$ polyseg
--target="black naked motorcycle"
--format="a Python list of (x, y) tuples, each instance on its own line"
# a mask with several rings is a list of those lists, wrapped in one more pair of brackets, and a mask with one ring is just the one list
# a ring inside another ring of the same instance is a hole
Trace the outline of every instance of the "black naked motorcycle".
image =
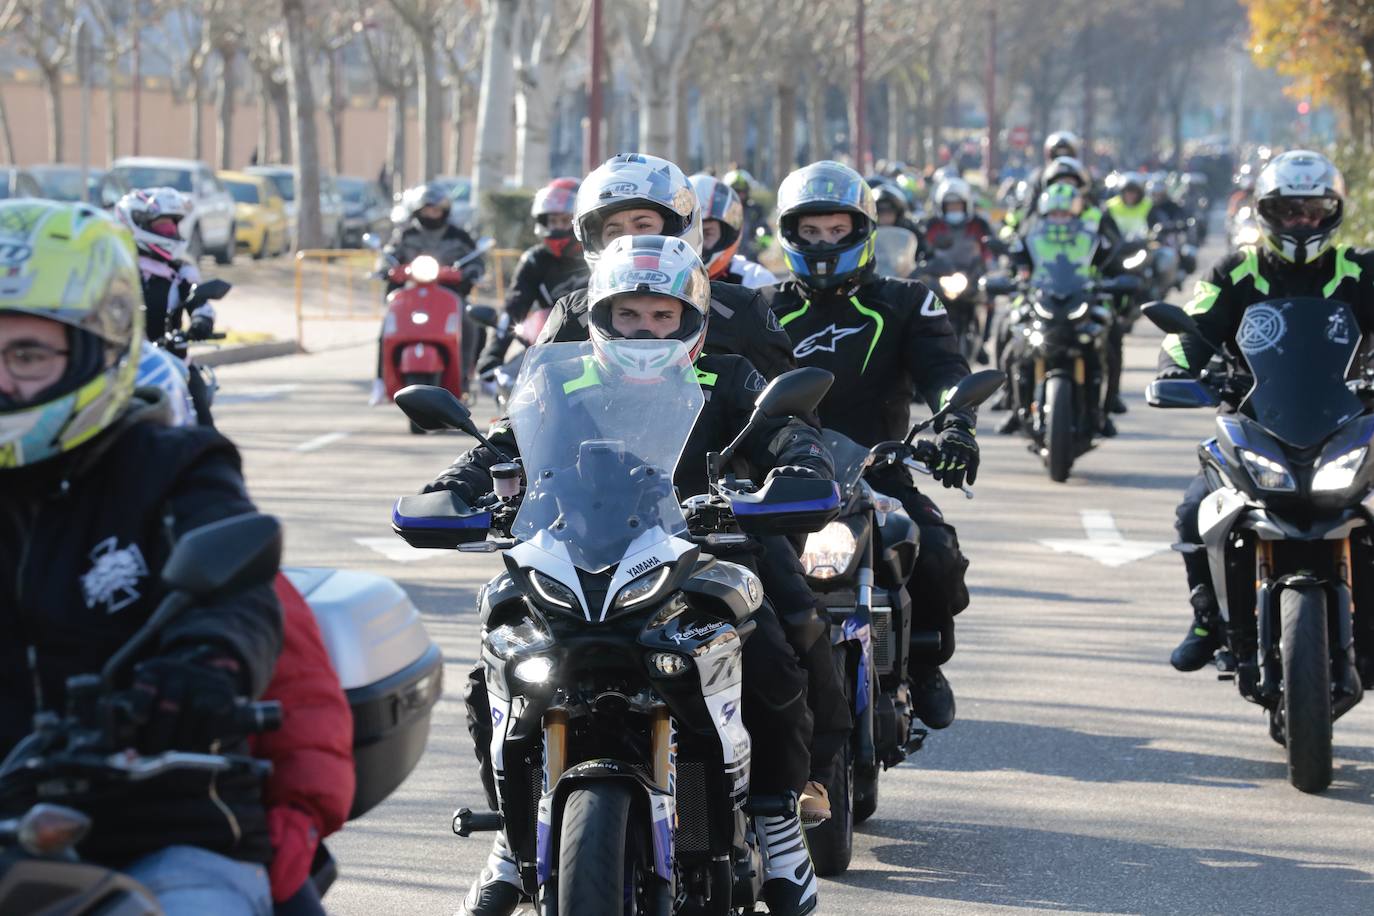
[(980, 281), (985, 271), (982, 248), (973, 237), (960, 233), (940, 237), (934, 253), (917, 267), (916, 276), (939, 295), (946, 304), (961, 352), (970, 361), (977, 360), (986, 339), (980, 314), (984, 299)]
[[(1003, 354), (1016, 404), (1024, 411), (1022, 430), (1031, 438), (1030, 449), (1041, 457), (1052, 481), (1067, 481), (1075, 460), (1095, 446), (1104, 418), (1102, 400), (1107, 358), (1107, 335), (1113, 318), (1111, 304), (1114, 297), (1134, 293), (1140, 282), (1131, 275), (1099, 280), (1083, 276), (1077, 263), (1062, 255), (1056, 261), (1037, 266), (1033, 279), (1024, 289), (1023, 298), (1010, 317), (1010, 340)], [(984, 285), (989, 295), (1012, 295), (1022, 287), (1008, 277), (988, 277)]]
[[(711, 492), (678, 505), (671, 476), (704, 400), (690, 369), (650, 387), (601, 379), (595, 408), (573, 420), (540, 400), (558, 366), (590, 358), (590, 344), (546, 344), (528, 351), (509, 406), (521, 458), (493, 466), (494, 494), (470, 508), (449, 491), (399, 499), (393, 517), (394, 530), (413, 545), (504, 553), (506, 569), (481, 591), (482, 652), (494, 728), (491, 749), (501, 813), (457, 812), (455, 832), (504, 829), (530, 895), (544, 916), (753, 912), (762, 872), (749, 818), (795, 813), (795, 796), (768, 797), (750, 793), (750, 737), (741, 720), (741, 647), (764, 596), (757, 576), (745, 567), (708, 556), (710, 550), (744, 547), (754, 536), (819, 530), (840, 510), (836, 483), (778, 476), (756, 491), (727, 473), (736, 444), (764, 417), (807, 414), (819, 403), (833, 377), (807, 368), (780, 375), (760, 396), (750, 425), (726, 451), (709, 456)], [(399, 393), (396, 403), (426, 429), (459, 429), (483, 441), (464, 406), (441, 389), (416, 386)], [(645, 388), (653, 388), (653, 430), (643, 424)], [(662, 341), (618, 341), (627, 349)]]
[[(149, 642), (195, 602), (271, 580), (280, 559), (281, 539), (279, 523), (266, 515), (248, 514), (208, 525), (187, 534), (177, 543), (161, 574), (171, 591), (140, 630), (107, 663), (101, 673), (72, 676), (66, 684), (67, 708), (61, 713), (43, 710), (34, 715), (34, 731), (15, 746), (0, 765), (0, 810), (21, 813), (0, 820), (0, 914), (60, 914), (66, 916), (161, 916), (162, 910), (146, 886), (119, 872), (80, 860), (75, 849), (91, 828), (91, 818), (81, 810), (85, 803), (171, 773), (270, 772), (270, 763), (249, 757), (169, 751), (153, 756), (139, 756), (129, 749), (128, 723), (115, 697), (115, 690)], [(244, 736), (281, 727), (281, 704), (244, 702), (235, 710), (225, 732)]]
[(823, 433), (835, 462), (843, 507), (838, 518), (807, 538), (801, 559), (808, 583), (830, 613), (836, 665), (842, 671), (855, 728), (841, 755), (833, 783), (827, 786), (832, 818), (806, 831), (817, 874), (828, 876), (845, 872), (852, 856), (853, 828), (873, 815), (878, 805), (880, 771), (897, 765), (921, 747), (927, 732), (913, 725), (907, 671), (911, 644), (938, 651), (942, 635), (937, 631), (912, 633), (912, 604), (905, 588), (919, 552), (919, 531), (898, 500), (875, 489), (896, 465), (926, 474), (939, 455), (933, 441), (914, 438), (950, 411), (972, 409), (991, 397), (1006, 377), (1001, 371), (985, 370), (962, 379), (942, 411), (912, 428), (905, 441), (880, 443), (869, 450), (832, 429)]
[[(1204, 546), (1179, 545), (1181, 550), (1205, 549), (1224, 624), (1226, 644), (1216, 660), (1223, 679), (1234, 679), (1242, 697), (1268, 710), (1271, 736), (1286, 747), (1290, 782), (1303, 792), (1322, 792), (1332, 779), (1332, 723), (1362, 699), (1361, 671), (1374, 659), (1374, 645), (1360, 608), (1374, 601), (1367, 570), (1374, 561), (1374, 519), (1365, 503), (1374, 487), (1374, 465), (1369, 454), (1374, 431), (1369, 377), (1346, 380), (1361, 345), (1361, 331), (1350, 306), (1327, 299), (1300, 299), (1263, 301), (1247, 308), (1237, 334), (1238, 353), (1208, 340), (1221, 359), (1222, 371), (1206, 370), (1200, 380), (1155, 380), (1146, 393), (1152, 407), (1225, 407), (1216, 418), (1216, 435), (1199, 446), (1199, 459), (1211, 492), (1201, 505), (1198, 523)], [(1182, 308), (1152, 302), (1143, 314), (1167, 333), (1202, 335)]]

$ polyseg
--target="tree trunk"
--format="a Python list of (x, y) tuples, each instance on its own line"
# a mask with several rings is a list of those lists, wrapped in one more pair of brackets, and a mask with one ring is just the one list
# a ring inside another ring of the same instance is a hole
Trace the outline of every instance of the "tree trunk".
[(106, 53), (106, 140), (107, 164), (111, 165), (118, 156), (119, 140), (118, 134), (119, 124), (118, 110), (119, 54), (117, 48), (110, 47)]
[(916, 85), (915, 96), (916, 135), (913, 140), (914, 146), (913, 162), (919, 170), (923, 170), (929, 162), (929, 98), (928, 93), (929, 85), (927, 80), (923, 79)]
[(449, 93), (450, 107), (449, 131), (450, 139), (447, 158), (447, 173), (455, 175), (464, 174), (461, 167), (463, 143), (463, 117), (466, 112), (464, 104), (462, 84), (464, 80), (462, 74), (455, 71), (451, 73), (448, 89)]
[(747, 103), (738, 92), (728, 95), (728, 108), (727, 161), (734, 166), (744, 168), (747, 156)]
[(826, 125), (826, 99), (828, 87), (823, 77), (814, 72), (808, 82), (807, 101), (808, 149), (807, 157), (809, 161), (815, 161), (829, 157), (830, 153)]
[(14, 140), (3, 98), (0, 95), (0, 136), (3, 140), (6, 158), (6, 162), (12, 165), (17, 165), (17, 160), (15, 152)]
[(639, 151), (669, 158), (673, 153), (672, 143), (673, 103), (676, 98), (674, 74), (661, 69), (649, 67), (644, 74), (638, 94), (639, 108)]
[(190, 121), (191, 141), (191, 158), (197, 160), (204, 159), (203, 130), (203, 72), (198, 69), (192, 73), (191, 117)]
[(903, 161), (905, 157), (904, 150), (907, 142), (906, 123), (906, 94), (900, 78), (893, 78), (886, 81), (887, 111), (887, 157), (890, 162)]
[(228, 46), (220, 48), (220, 54), (222, 66), (221, 81), (218, 103), (219, 162), (222, 169), (230, 169), (234, 167), (233, 156), (233, 119), (236, 101), (235, 96), (235, 65), (238, 55), (237, 47)]
[(420, 54), (418, 87), (419, 91), (420, 139), (422, 150), (422, 177), (425, 182), (439, 174), (442, 167), (443, 95), (433, 32), (415, 32)]
[(297, 205), (297, 224), (296, 241), (298, 248), (318, 248), (323, 243), (320, 207), (319, 151), (317, 133), (315, 103), (310, 77), (310, 66), (304, 0), (282, 0), (287, 32), (288, 81), (295, 134), (293, 145), (298, 154), (296, 173)]
[(57, 163), (64, 162), (64, 129), (61, 87), (61, 70), (57, 68), (43, 70), (44, 81), (48, 96), (49, 140), (49, 150), (51, 161)]
[(288, 165), (293, 162), (293, 127), (291, 101), (291, 95), (287, 84), (273, 81), (270, 88), (277, 119), (276, 137), (278, 142), (277, 159), (278, 164)]
[(535, 188), (545, 183), (548, 177), (550, 154), (550, 124), (552, 113), (552, 98), (547, 89), (536, 82), (527, 83), (522, 81), (515, 100), (515, 124), (516, 172), (520, 185), (527, 188)]
[(391, 147), (388, 165), (393, 193), (405, 187), (407, 94), (404, 85), (392, 94), (392, 103), (390, 113)]
[(513, 30), (518, 0), (490, 0), (487, 13), (486, 32), (478, 117), (478, 147), (473, 175), (473, 196), (479, 207), (483, 206), (482, 197), (486, 192), (500, 189), (506, 173), (506, 154), (509, 147), (509, 126), (513, 89)]
[(471, 175), (474, 167), (475, 149), (474, 130), (476, 122), (473, 116), (479, 108), (478, 87), (465, 78), (460, 88), (463, 116), (458, 125), (458, 139), (460, 139), (460, 157), (458, 174)]
[(793, 80), (788, 79), (780, 82), (777, 88), (778, 136), (775, 160), (775, 173), (779, 180), (792, 171), (796, 162), (796, 131), (798, 94), (796, 84)]
[(272, 102), (267, 79), (259, 74), (259, 94), (257, 108), (257, 114), (258, 126), (256, 151), (258, 164), (266, 164), (270, 161), (271, 151)]
[(331, 159), (332, 169), (335, 174), (343, 174), (343, 116), (347, 108), (346, 93), (342, 87), (342, 75), (339, 63), (340, 49), (331, 49), (326, 57), (327, 77), (329, 84), (329, 114), (331, 137)]
[(690, 91), (691, 85), (684, 72), (681, 77), (675, 81), (675, 95), (673, 107), (673, 130), (674, 140), (672, 161), (691, 172), (689, 165), (691, 161), (691, 102)]

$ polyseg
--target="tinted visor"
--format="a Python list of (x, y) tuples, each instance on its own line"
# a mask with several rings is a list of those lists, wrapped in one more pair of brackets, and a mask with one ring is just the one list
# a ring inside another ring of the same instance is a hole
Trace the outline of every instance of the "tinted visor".
[(1322, 197), (1300, 198), (1279, 198), (1266, 198), (1259, 202), (1259, 209), (1266, 219), (1281, 226), (1293, 224), (1319, 224), (1336, 215), (1339, 208), (1339, 202), (1332, 198)]

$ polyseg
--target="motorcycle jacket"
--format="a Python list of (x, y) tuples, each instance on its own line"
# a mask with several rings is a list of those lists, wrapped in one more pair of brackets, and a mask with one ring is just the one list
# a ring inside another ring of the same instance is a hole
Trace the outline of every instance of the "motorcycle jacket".
[[(1364, 336), (1374, 331), (1374, 251), (1337, 244), (1309, 265), (1295, 266), (1253, 246), (1245, 246), (1221, 259), (1206, 277), (1198, 280), (1193, 297), (1184, 307), (1207, 339), (1221, 343), (1233, 352), (1239, 352), (1235, 338), (1246, 309), (1255, 303), (1286, 297), (1313, 297), (1335, 299), (1350, 304)], [(1165, 336), (1158, 364), (1159, 372), (1185, 370), (1195, 376), (1207, 365), (1212, 349), (1193, 336), (1172, 334)]]
[[(124, 417), (103, 435), (66, 456), (0, 475), (0, 633), (0, 756), (30, 732), (36, 707), (63, 712), (68, 677), (96, 672), (141, 627), (167, 593), (159, 575), (177, 539), (194, 528), (255, 510), (244, 489), (238, 453), (232, 444), (211, 428), (165, 426), (166, 406), (139, 391)], [(241, 860), (267, 863), (272, 855), (258, 777), (237, 771), (222, 774), (176, 773), (133, 785), (118, 795), (81, 804), (95, 826), (78, 848), (82, 857), (114, 867), (176, 843), (197, 846)], [(192, 606), (163, 629), (136, 661), (195, 647), (209, 647), (238, 661), (245, 696), (260, 696), (271, 678), (283, 638), (282, 613), (269, 583)], [(246, 742), (226, 742), (223, 753), (246, 753)]]
[(933, 256), (941, 251), (941, 239), (967, 239), (976, 245), (979, 250), (984, 267), (990, 266), (993, 259), (993, 253), (986, 240), (994, 234), (990, 224), (980, 215), (976, 214), (961, 224), (953, 224), (940, 217), (929, 218), (921, 224), (918, 235), (922, 242), (923, 250), (926, 254)]
[[(744, 357), (728, 354), (704, 354), (695, 361), (695, 375), (706, 400), (679, 459), (673, 481), (681, 498), (708, 492), (706, 453), (723, 449), (743, 429), (753, 411), (755, 399), (768, 382)], [(799, 419), (764, 420), (743, 442), (739, 453), (758, 482), (773, 467), (803, 466), (828, 479), (834, 476), (833, 462), (816, 429)], [(489, 468), (501, 459), (481, 444), (462, 455), (425, 490), (451, 489), (469, 503), (492, 490)], [(547, 414), (566, 422), (576, 422), (576, 411), (588, 395), (579, 393), (600, 384), (598, 370), (591, 356), (549, 366), (551, 385), (562, 384), (561, 392), (551, 389), (550, 394), (565, 405)], [(492, 444), (514, 458), (518, 445), (508, 419), (498, 421), (487, 435)]]
[[(942, 405), (949, 389), (970, 373), (942, 301), (920, 281), (879, 277), (861, 285), (851, 297), (812, 297), (793, 279), (764, 291), (775, 316), (790, 337), (797, 365), (821, 367), (835, 374), (835, 380), (818, 411), (823, 426), (839, 431), (860, 444), (870, 446), (880, 441), (904, 439), (910, 427), (908, 420), (913, 393), (917, 391), (933, 411)], [(973, 428), (975, 418), (972, 412), (960, 412), (947, 418)]]
[(1149, 236), (1150, 230), (1156, 220), (1152, 213), (1153, 205), (1149, 198), (1144, 198), (1135, 205), (1129, 205), (1118, 195), (1108, 200), (1106, 210), (1113, 220), (1123, 239), (1130, 240), (1141, 240)]
[(186, 317), (193, 319), (204, 318), (212, 324), (217, 313), (210, 302), (202, 303), (188, 316), (184, 315), (184, 303), (190, 298), (192, 286), (202, 279), (194, 263), (182, 262), (170, 262), (140, 254), (138, 259), (146, 311), (145, 329), (148, 340), (159, 340), (169, 331), (180, 330)]
[[(711, 281), (711, 307), (704, 350), (707, 354), (732, 354), (744, 357), (769, 380), (795, 367), (788, 336), (778, 323), (758, 291), (724, 281)], [(566, 295), (555, 304), (537, 343), (584, 341), (588, 339), (587, 289), (583, 288)]]
[[(463, 258), (476, 248), (476, 243), (466, 231), (449, 223), (434, 229), (425, 228), (416, 218), (396, 229), (384, 252), (401, 264), (408, 264), (420, 255), (430, 255), (442, 266), (450, 266)], [(472, 287), (483, 272), (482, 258), (478, 258), (462, 267), (464, 278), (455, 291), (466, 298)]]

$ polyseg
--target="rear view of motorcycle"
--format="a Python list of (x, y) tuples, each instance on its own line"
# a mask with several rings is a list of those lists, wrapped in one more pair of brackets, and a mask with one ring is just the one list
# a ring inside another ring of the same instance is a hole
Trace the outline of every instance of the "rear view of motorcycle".
[[(1153, 407), (1235, 407), (1217, 415), (1216, 435), (1201, 444), (1198, 455), (1210, 490), (1198, 513), (1202, 545), (1179, 545), (1184, 550), (1205, 549), (1224, 625), (1226, 645), (1215, 658), (1221, 679), (1234, 680), (1243, 698), (1267, 710), (1271, 737), (1286, 748), (1290, 783), (1303, 792), (1322, 792), (1331, 783), (1333, 722), (1361, 701), (1363, 691), (1359, 671), (1374, 655), (1361, 614), (1374, 598), (1357, 569), (1369, 561), (1374, 519), (1364, 502), (1374, 488), (1374, 468), (1369, 455), (1374, 428), (1368, 380), (1346, 381), (1362, 340), (1351, 306), (1334, 300), (1298, 299), (1261, 302), (1247, 308), (1236, 337), (1239, 355), (1213, 345), (1224, 366), (1220, 374), (1205, 372), (1200, 380), (1166, 379), (1154, 381), (1146, 394)], [(1152, 302), (1143, 313), (1166, 332), (1201, 335), (1191, 317), (1175, 306)]]

